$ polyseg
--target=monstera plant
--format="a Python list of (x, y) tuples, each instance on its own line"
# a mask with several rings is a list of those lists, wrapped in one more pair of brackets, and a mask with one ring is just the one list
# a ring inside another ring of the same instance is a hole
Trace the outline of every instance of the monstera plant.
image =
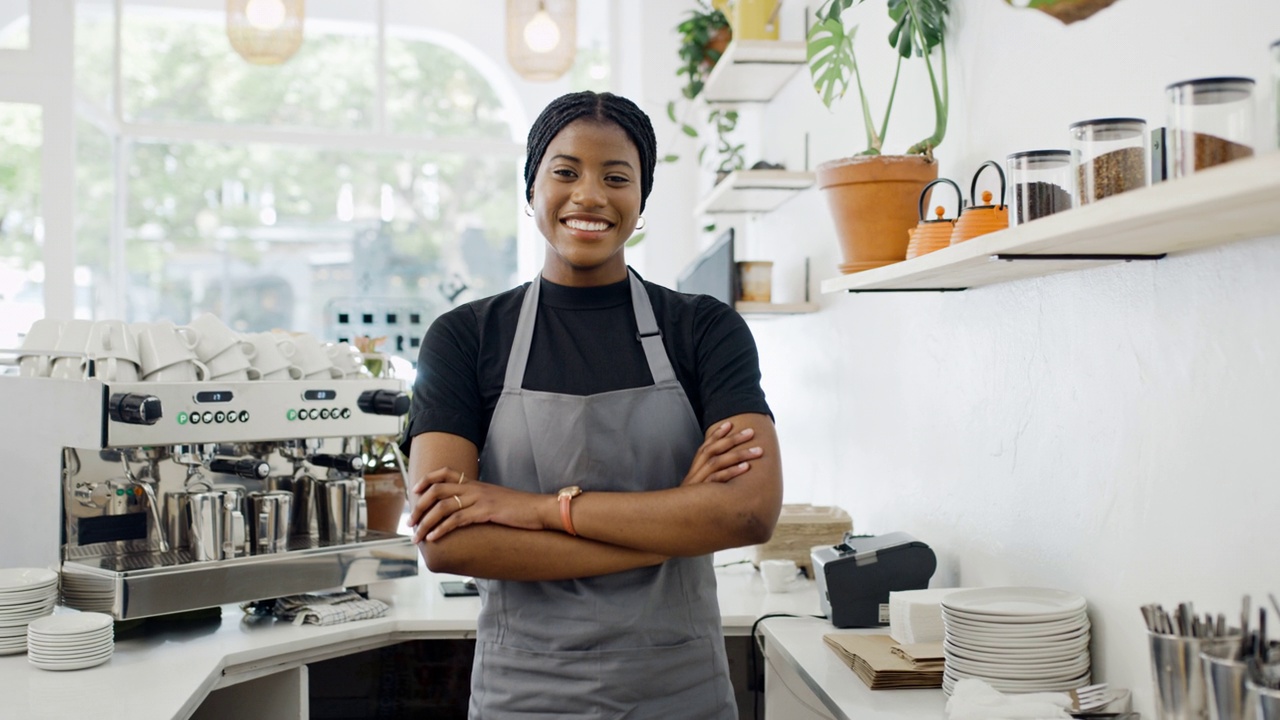
[[(949, 0), (884, 0), (894, 25), (887, 38), (895, 58), (893, 79), (882, 115), (874, 111), (861, 78), (865, 68), (857, 61), (854, 46), (857, 27), (848, 25), (848, 11), (865, 0), (827, 0), (819, 8), (807, 39), (808, 63), (816, 91), (829, 108), (856, 87), (867, 146), (856, 155), (823, 163), (817, 169), (817, 185), (824, 191), (840, 241), (843, 261), (838, 268), (844, 274), (872, 269), (905, 259), (909, 228), (916, 224), (918, 198), (928, 183), (938, 176), (933, 153), (946, 135), (949, 101), (945, 39)], [(927, 68), (934, 125), (933, 133), (908, 147), (905, 155), (884, 155), (884, 148), (904, 62), (920, 58)]]

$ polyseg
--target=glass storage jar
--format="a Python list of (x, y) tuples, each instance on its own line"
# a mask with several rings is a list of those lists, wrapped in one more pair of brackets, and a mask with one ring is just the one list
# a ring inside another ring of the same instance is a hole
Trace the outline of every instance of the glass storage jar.
[(1104, 118), (1078, 122), (1070, 125), (1072, 161), (1074, 172), (1076, 205), (1084, 205), (1116, 194), (1147, 186), (1149, 177), (1149, 163), (1146, 124), (1144, 120), (1136, 118)]
[(1042, 217), (1071, 208), (1073, 204), (1071, 165), (1071, 154), (1068, 150), (1053, 149), (1018, 152), (1007, 156), (1007, 169), (1012, 197), (1011, 201), (1010, 226), (1014, 226)]
[(1170, 85), (1166, 88), (1168, 165), (1171, 178), (1183, 177), (1203, 169), (1254, 155), (1253, 104), (1254, 79), (1240, 77), (1217, 77), (1190, 80)]
[(1277, 145), (1280, 146), (1280, 40), (1276, 40), (1270, 47), (1272, 58), (1272, 69), (1273, 93), (1275, 108), (1275, 113), (1273, 119), (1275, 126)]

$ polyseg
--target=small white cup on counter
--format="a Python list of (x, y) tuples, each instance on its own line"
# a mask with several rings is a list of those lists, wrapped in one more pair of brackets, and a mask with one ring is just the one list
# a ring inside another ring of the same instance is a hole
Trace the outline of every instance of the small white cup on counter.
[(772, 593), (778, 593), (789, 592), (795, 587), (799, 572), (797, 564), (793, 560), (777, 559), (760, 561), (760, 571), (766, 590)]

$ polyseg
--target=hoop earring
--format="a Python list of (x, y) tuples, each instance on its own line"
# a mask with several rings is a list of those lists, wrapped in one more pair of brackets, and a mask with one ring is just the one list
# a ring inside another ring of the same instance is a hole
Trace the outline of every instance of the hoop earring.
[(529, 217), (534, 217), (534, 211), (531, 204), (527, 203), (524, 210), (524, 214)]
[(644, 217), (640, 216), (634, 230), (643, 230), (646, 224)]

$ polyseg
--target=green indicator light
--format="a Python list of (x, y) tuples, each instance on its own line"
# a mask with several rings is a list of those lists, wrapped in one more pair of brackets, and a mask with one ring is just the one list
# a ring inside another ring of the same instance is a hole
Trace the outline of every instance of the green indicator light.
[(119, 496), (123, 496), (125, 493), (123, 488), (117, 488), (116, 491), (116, 495)]
[(188, 420), (188, 416), (186, 412), (179, 412), (176, 417), (178, 425), (185, 425)]
[(292, 421), (297, 420), (297, 411), (293, 409), (289, 409), (286, 414), (287, 420)]

